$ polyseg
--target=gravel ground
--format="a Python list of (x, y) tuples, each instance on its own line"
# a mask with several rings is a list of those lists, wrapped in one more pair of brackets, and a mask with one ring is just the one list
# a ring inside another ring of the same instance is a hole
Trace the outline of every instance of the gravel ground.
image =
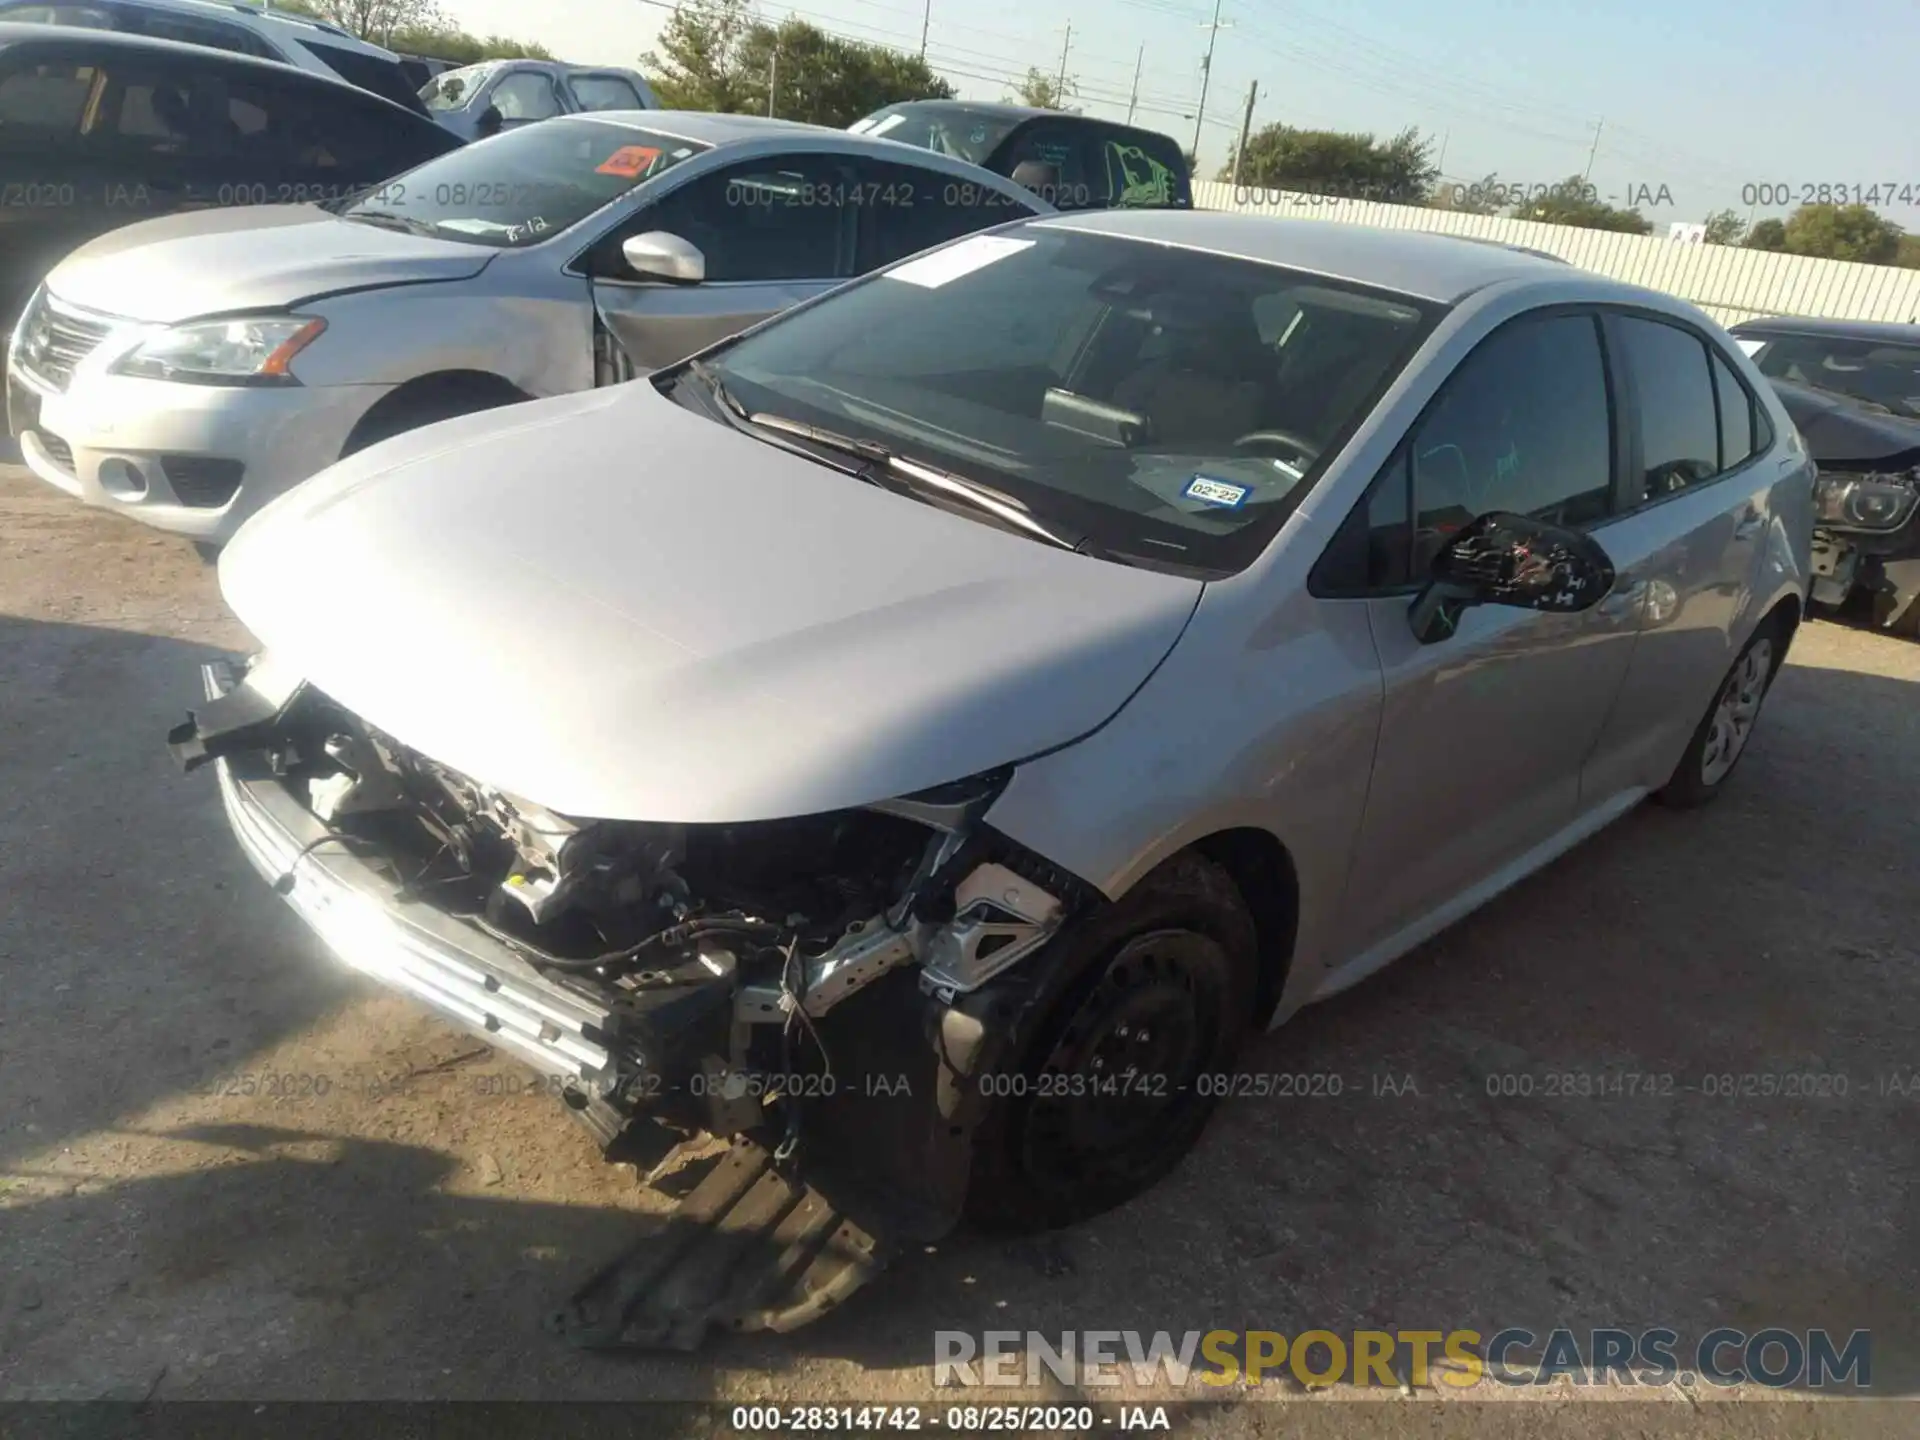
[[(1920, 1421), (1920, 1224), (1913, 1189), (1920, 1166), (1920, 821), (1920, 647), (1823, 622), (1803, 631), (1739, 778), (1717, 806), (1684, 816), (1644, 808), (1367, 984), (1260, 1041), (1249, 1069), (1340, 1075), (1339, 1097), (1230, 1102), (1180, 1172), (1134, 1205), (1040, 1245), (960, 1237), (900, 1264), (838, 1314), (793, 1336), (729, 1339), (686, 1357), (583, 1357), (540, 1332), (540, 1316), (661, 1203), (482, 1047), (333, 965), (246, 866), (225, 831), (210, 779), (176, 774), (161, 739), (195, 698), (198, 660), (247, 643), (190, 546), (76, 504), (0, 463), (0, 1202), (0, 1394), (12, 1398), (926, 1398), (935, 1328), (1073, 1330), (1641, 1327), (1872, 1330), (1875, 1390), (1910, 1399), (1883, 1407), (1744, 1405), (1667, 1389), (1626, 1430), (1690, 1424), (1729, 1434), (1911, 1433)], [(1370, 1403), (1381, 1391), (1313, 1394), (1268, 1386), (1260, 1402), (1198, 1410), (1184, 1422), (1203, 1433), (1434, 1435), (1532, 1429), (1569, 1402), (1503, 1390), (1500, 1406)], [(1547, 1099), (1548, 1075), (1672, 1075), (1669, 1094)], [(1710, 1077), (1812, 1074), (1847, 1095), (1716, 1097)], [(1569, 1426), (1618, 1435), (1628, 1412), (1585, 1403)], [(1501, 1076), (1527, 1076), (1536, 1093), (1499, 1097)]]

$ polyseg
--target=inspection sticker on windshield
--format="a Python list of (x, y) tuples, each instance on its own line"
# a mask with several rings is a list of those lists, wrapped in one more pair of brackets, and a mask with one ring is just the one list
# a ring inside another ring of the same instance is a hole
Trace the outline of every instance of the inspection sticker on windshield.
[(635, 178), (645, 173), (658, 159), (661, 152), (657, 148), (642, 146), (622, 146), (596, 168), (596, 173), (618, 176), (624, 178)]
[(930, 289), (937, 289), (954, 280), (1031, 247), (1036, 242), (999, 236), (975, 236), (950, 245), (929, 255), (909, 261), (885, 272), (886, 278), (903, 281)]
[(1182, 493), (1185, 497), (1213, 506), (1228, 508), (1236, 508), (1243, 504), (1250, 491), (1247, 487), (1196, 475), (1189, 482)]

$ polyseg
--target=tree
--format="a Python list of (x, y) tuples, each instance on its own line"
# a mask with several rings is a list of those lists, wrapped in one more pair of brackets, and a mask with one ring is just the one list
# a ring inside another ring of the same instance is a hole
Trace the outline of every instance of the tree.
[(311, 12), (359, 37), (390, 48), (392, 36), (401, 31), (447, 32), (453, 28), (440, 12), (434, 0), (308, 0)]
[(1576, 174), (1553, 186), (1540, 196), (1525, 199), (1514, 205), (1509, 212), (1513, 217), (1575, 227), (1638, 234), (1650, 234), (1654, 226), (1636, 209), (1623, 210), (1603, 203), (1584, 176)]
[(1920, 236), (1904, 234), (1900, 238), (1896, 255), (1893, 263), (1899, 267), (1920, 269)]
[(1747, 228), (1746, 223), (1730, 208), (1709, 214), (1705, 223), (1704, 243), (1711, 245), (1739, 246)]
[[(1383, 144), (1371, 134), (1304, 130), (1272, 123), (1249, 136), (1240, 173), (1240, 184), (1402, 204), (1425, 204), (1439, 173), (1432, 160), (1432, 143), (1410, 127)], [(1219, 178), (1230, 179), (1233, 173), (1233, 156), (1231, 152)]]
[[(953, 88), (934, 74), (922, 58), (880, 46), (841, 39), (798, 19), (789, 19), (776, 28), (758, 23), (747, 28), (731, 60), (735, 84), (748, 111), (841, 128), (887, 105), (913, 99), (953, 97)], [(768, 106), (768, 82), (774, 85), (772, 112)]]
[(395, 30), (387, 44), (398, 53), (448, 60), (458, 65), (472, 64), (484, 60), (526, 58), (549, 60), (556, 58), (544, 46), (499, 35), (479, 37), (457, 29), (409, 29)]
[[(746, 100), (748, 80), (738, 69), (738, 51), (755, 22), (748, 0), (682, 0), (661, 30), (659, 49), (642, 56), (642, 63), (663, 106), (673, 109), (739, 112), (750, 108)], [(760, 113), (765, 112), (763, 74)]]
[(1076, 96), (1076, 80), (1071, 76), (1063, 80), (1057, 75), (1043, 72), (1036, 67), (1030, 67), (1025, 77), (1015, 88), (1010, 98), (1013, 102), (1041, 109), (1069, 110), (1068, 102)]
[(1741, 243), (1744, 248), (1775, 252), (1785, 252), (1788, 248), (1784, 222), (1776, 218), (1768, 218), (1754, 224)]
[(1794, 254), (1878, 264), (1891, 263), (1899, 253), (1902, 228), (1863, 205), (1810, 204), (1801, 206), (1786, 220), (1784, 230), (1787, 250)]
[(1434, 186), (1426, 203), (1431, 208), (1476, 215), (1494, 215), (1506, 204), (1511, 189), (1500, 180), (1497, 172), (1490, 172), (1477, 182), (1443, 182)]

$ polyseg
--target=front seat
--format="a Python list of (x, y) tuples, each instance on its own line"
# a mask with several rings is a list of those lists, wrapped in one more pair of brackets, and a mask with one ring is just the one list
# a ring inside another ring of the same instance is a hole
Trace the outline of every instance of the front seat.
[(1150, 419), (1155, 442), (1162, 447), (1228, 450), (1237, 438), (1260, 427), (1265, 372), (1271, 369), (1271, 356), (1260, 343), (1257, 327), (1244, 306), (1229, 300), (1214, 300), (1206, 323), (1167, 331), (1167, 353), (1120, 381), (1113, 393), (1113, 403)]

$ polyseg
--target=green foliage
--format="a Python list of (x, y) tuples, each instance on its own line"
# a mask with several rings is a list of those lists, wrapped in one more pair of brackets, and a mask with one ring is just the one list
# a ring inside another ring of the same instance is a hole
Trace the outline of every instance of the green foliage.
[[(1239, 177), (1241, 185), (1307, 192), (1389, 203), (1422, 204), (1428, 200), (1439, 171), (1432, 159), (1433, 144), (1411, 127), (1383, 143), (1370, 134), (1304, 130), (1273, 123), (1249, 135)], [(1235, 169), (1231, 152), (1219, 178), (1230, 181)]]
[(1788, 247), (1784, 222), (1776, 218), (1760, 220), (1752, 226), (1741, 243), (1744, 248), (1784, 253)]
[(1036, 67), (1029, 67), (1026, 75), (1007, 98), (1012, 102), (1037, 108), (1057, 110), (1068, 110), (1076, 92), (1076, 83), (1073, 77), (1067, 77), (1064, 81), (1055, 73), (1042, 71)]
[(1525, 200), (1513, 206), (1509, 213), (1513, 217), (1546, 223), (1635, 234), (1650, 234), (1654, 226), (1636, 209), (1619, 209), (1599, 200), (1585, 176), (1574, 174), (1551, 188), (1543, 195)]
[(908, 99), (951, 98), (955, 91), (918, 57), (879, 46), (842, 40), (800, 20), (789, 19), (776, 28), (756, 21), (748, 0), (686, 0), (666, 22), (658, 50), (643, 57), (643, 65), (664, 105), (673, 108), (739, 113), (769, 114), (769, 81), (773, 86), (774, 115), (841, 128), (884, 106)]
[(1705, 223), (1704, 242), (1711, 245), (1739, 246), (1747, 228), (1746, 223), (1731, 208), (1711, 213)]
[(1810, 204), (1802, 206), (1787, 219), (1784, 226), (1785, 247), (1790, 253), (1849, 261), (1882, 264), (1893, 262), (1899, 253), (1902, 228), (1863, 205)]

